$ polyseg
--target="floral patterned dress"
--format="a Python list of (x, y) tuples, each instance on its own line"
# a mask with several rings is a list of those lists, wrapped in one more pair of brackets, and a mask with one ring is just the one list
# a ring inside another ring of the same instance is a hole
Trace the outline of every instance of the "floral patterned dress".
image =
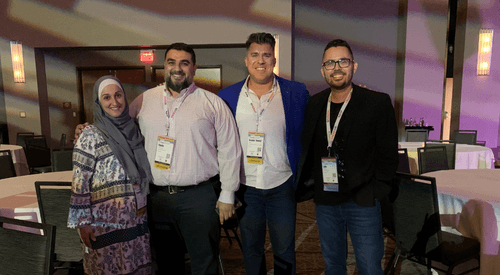
[(74, 171), (68, 223), (69, 228), (80, 228), (86, 225), (92, 225), (96, 241), (92, 241), (92, 249), (82, 245), (85, 274), (155, 274), (151, 262), (150, 239), (147, 220), (147, 213), (143, 211), (137, 211), (137, 200), (133, 185), (129, 181), (119, 161), (115, 156), (99, 130), (94, 126), (88, 126), (83, 131), (74, 149), (73, 157)]

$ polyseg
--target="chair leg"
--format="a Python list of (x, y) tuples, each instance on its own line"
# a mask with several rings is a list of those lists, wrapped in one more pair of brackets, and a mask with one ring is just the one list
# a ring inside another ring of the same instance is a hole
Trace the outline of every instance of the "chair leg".
[(228, 231), (226, 228), (223, 228), (223, 229), (228, 240), (230, 244), (231, 245), (232, 245), (232, 241)]
[(222, 275), (225, 275), (226, 274), (225, 271), (222, 260), (221, 254), (219, 252), (218, 259), (219, 264), (221, 271)]
[(232, 228), (234, 229), (230, 229), (232, 230), (236, 240), (241, 250), (242, 250), (242, 244), (240, 239), (237, 233), (236, 229)]

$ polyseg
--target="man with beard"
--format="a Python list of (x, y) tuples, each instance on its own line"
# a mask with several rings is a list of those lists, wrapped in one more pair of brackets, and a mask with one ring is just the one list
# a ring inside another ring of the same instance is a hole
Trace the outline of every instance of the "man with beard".
[(244, 204), (239, 213), (245, 269), (247, 275), (267, 274), (264, 247), (266, 232), (266, 225), (268, 226), (274, 258), (274, 274), (295, 274), (295, 236), (296, 204), (294, 197), (296, 182), (294, 177), (300, 153), (300, 139), (303, 121), (303, 114), (309, 95), (304, 84), (280, 78), (273, 73), (276, 60), (274, 54), (275, 40), (270, 33), (253, 33), (247, 38), (245, 64), (250, 75), (244, 80), (220, 91), (218, 95), (227, 102), (236, 118), (244, 154), (244, 172), (238, 196)]
[(234, 214), (234, 192), (238, 189), (241, 157), (241, 147), (235, 122), (228, 107), (221, 99), (212, 93), (195, 86), (193, 80), (196, 69), (196, 57), (193, 49), (184, 43), (174, 43), (166, 50), (164, 63), (166, 84), (146, 91), (134, 100), (130, 106), (132, 117), (136, 117), (145, 138), (145, 146), (152, 169), (154, 184), (151, 189), (151, 214), (152, 244), (155, 251), (160, 274), (184, 274), (184, 255), (186, 247), (190, 257), (192, 274), (218, 274), (217, 262), (220, 233), (219, 224)]
[(312, 97), (306, 106), (302, 153), (299, 164), (297, 197), (301, 196), (307, 182), (314, 181), (314, 200), (322, 253), (326, 265), (325, 274), (346, 274), (346, 229), (349, 233), (355, 252), (357, 269), (360, 275), (369, 274), (382, 274), (381, 262), (384, 252), (380, 203), (390, 192), (392, 179), (398, 166), (397, 141), (397, 129), (395, 115), (390, 97), (386, 94), (368, 90), (353, 84), (351, 80), (359, 65), (354, 61), (350, 45), (345, 41), (338, 39), (330, 42), (325, 48), (322, 61), (321, 73), (330, 87)]
[[(155, 183), (151, 187), (150, 218), (151, 240), (158, 269), (156, 274), (185, 274), (185, 251), (189, 253), (191, 264), (191, 274), (218, 274), (218, 263), (220, 231), (220, 225), (234, 214), (234, 194), (239, 186), (241, 158), (241, 147), (235, 122), (231, 112), (223, 100), (214, 94), (195, 86), (193, 80), (196, 69), (196, 58), (194, 50), (184, 43), (175, 43), (168, 47), (165, 54), (165, 84), (148, 90), (136, 98), (130, 105), (130, 116), (136, 118), (145, 140), (145, 147)], [(84, 125), (78, 125), (76, 132), (78, 136), (79, 130)]]

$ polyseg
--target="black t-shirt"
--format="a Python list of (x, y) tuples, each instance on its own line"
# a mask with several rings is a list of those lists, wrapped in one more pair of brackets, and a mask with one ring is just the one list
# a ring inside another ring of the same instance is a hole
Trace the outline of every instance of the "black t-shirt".
[[(324, 157), (328, 157), (330, 152), (330, 157), (339, 157), (338, 146), (343, 146), (342, 145), (343, 131), (342, 122), (345, 121), (345, 112), (341, 119), (335, 138), (334, 143), (329, 153), (327, 149), (328, 143), (326, 128), (326, 111), (327, 105), (325, 104), (317, 122), (313, 139), (312, 149), (313, 155), (313, 171), (312, 171), (315, 183), (315, 193), (314, 202), (323, 205), (339, 205), (351, 201), (350, 194), (341, 192), (346, 188), (342, 188), (346, 184), (339, 174), (340, 192), (331, 192), (323, 191), (323, 182), (321, 158)], [(332, 129), (343, 103), (336, 103), (330, 102), (331, 106), (330, 115), (330, 129)], [(338, 161), (342, 161), (341, 158), (337, 160), (337, 169), (341, 169)], [(340, 170), (339, 173), (343, 174)]]

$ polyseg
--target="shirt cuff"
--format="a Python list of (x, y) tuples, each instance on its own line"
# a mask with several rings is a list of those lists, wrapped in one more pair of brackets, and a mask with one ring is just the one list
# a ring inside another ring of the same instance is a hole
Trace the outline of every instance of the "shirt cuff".
[(234, 192), (225, 190), (222, 190), (221, 192), (218, 200), (224, 203), (231, 204), (235, 203), (234, 202), (235, 195)]

